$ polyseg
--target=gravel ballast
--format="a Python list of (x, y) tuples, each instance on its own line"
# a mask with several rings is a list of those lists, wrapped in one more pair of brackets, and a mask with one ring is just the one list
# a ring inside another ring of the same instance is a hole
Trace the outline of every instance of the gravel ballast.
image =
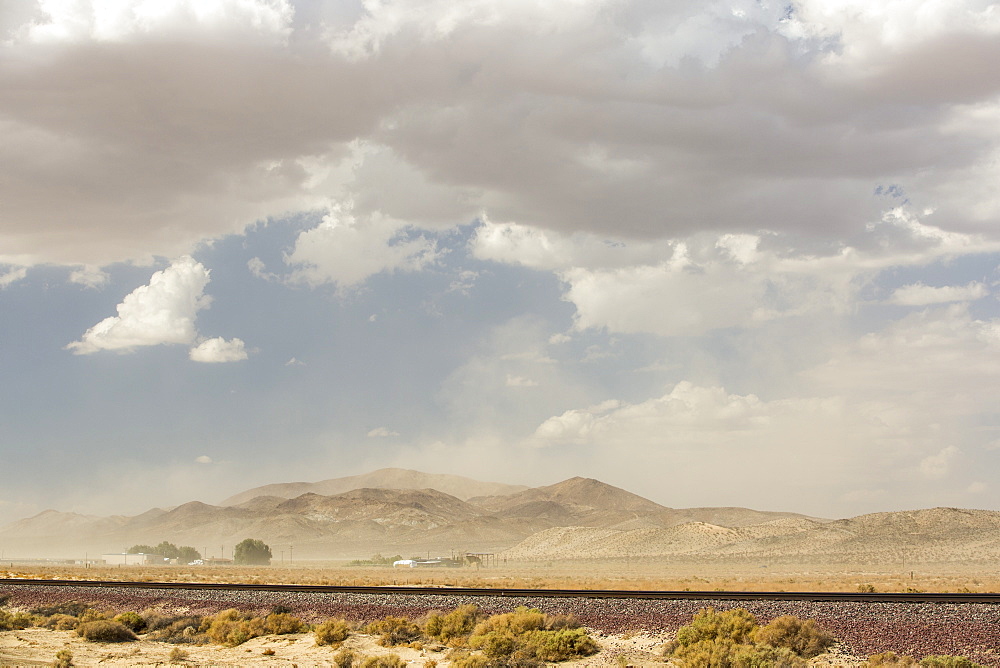
[(689, 622), (696, 611), (709, 606), (719, 609), (746, 608), (762, 623), (786, 614), (813, 620), (837, 637), (847, 653), (863, 656), (888, 651), (920, 657), (935, 654), (964, 655), (983, 665), (1000, 666), (1000, 605), (988, 604), (819, 602), (791, 601), (659, 600), (631, 599), (475, 596), (248, 591), (32, 585), (7, 582), (0, 585), (0, 600), (7, 599), (6, 605), (21, 608), (77, 600), (119, 612), (155, 608), (208, 615), (229, 608), (265, 613), (280, 605), (312, 623), (334, 616), (360, 621), (395, 615), (417, 618), (432, 610), (446, 610), (468, 603), (479, 605), (487, 614), (509, 612), (519, 606), (534, 607), (548, 613), (575, 614), (588, 627), (608, 634), (630, 631), (672, 631)]

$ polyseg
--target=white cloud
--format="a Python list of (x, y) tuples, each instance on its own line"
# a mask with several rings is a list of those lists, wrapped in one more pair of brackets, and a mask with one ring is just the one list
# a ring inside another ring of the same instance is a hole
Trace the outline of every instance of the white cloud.
[(189, 358), (193, 361), (205, 363), (225, 363), (246, 360), (248, 357), (244, 342), (238, 338), (227, 340), (221, 337), (217, 337), (202, 341), (189, 351)]
[(91, 266), (86, 266), (75, 270), (71, 273), (69, 278), (70, 282), (92, 288), (97, 288), (106, 285), (109, 279), (108, 274), (97, 267)]
[(383, 272), (409, 272), (419, 270), (435, 263), (440, 255), (436, 243), (409, 227), (377, 215), (361, 221), (343, 208), (334, 207), (318, 226), (299, 234), (293, 250), (286, 257), (286, 261), (295, 268), (291, 279), (314, 285), (333, 283), (344, 288), (358, 285), (373, 275)]
[(506, 377), (506, 386), (509, 387), (521, 388), (534, 387), (538, 386), (538, 382), (530, 378), (508, 374)]
[(0, 289), (5, 288), (25, 278), (27, 274), (27, 269), (24, 267), (16, 267), (0, 274)]
[(201, 464), (211, 464), (215, 461), (210, 457), (206, 455), (202, 455), (195, 458), (195, 462)]
[(217, 38), (225, 34), (234, 39), (264, 38), (270, 41), (281, 41), (288, 34), (293, 13), (292, 6), (284, 0), (159, 0), (152, 2), (145, 0), (125, 0), (89, 3), (60, 0), (39, 0), (42, 19), (23, 27), (20, 36), (30, 41), (50, 43), (84, 41), (112, 42), (133, 41), (153, 36), (170, 36), (191, 38), (193, 33), (205, 32)]
[(383, 438), (396, 437), (400, 436), (399, 432), (383, 427), (379, 427), (371, 430), (366, 434), (368, 438)]
[(960, 450), (954, 446), (949, 446), (944, 448), (937, 453), (927, 457), (920, 461), (919, 466), (919, 471), (924, 478), (931, 480), (939, 480), (945, 477), (950, 471), (952, 463), (956, 457), (960, 454)]
[(921, 306), (957, 302), (974, 301), (989, 295), (989, 289), (983, 284), (979, 282), (971, 282), (964, 286), (946, 286), (936, 287), (928, 286), (918, 282), (914, 284), (906, 285), (896, 289), (887, 301), (894, 304), (910, 306)]
[(305, 366), (305, 363), (292, 356), (285, 364), (285, 366)]
[(141, 286), (125, 297), (117, 309), (118, 315), (106, 318), (88, 330), (79, 341), (69, 344), (67, 348), (77, 354), (89, 354), (102, 350), (128, 351), (138, 347), (165, 344), (191, 344), (197, 337), (195, 322), (198, 311), (208, 307), (212, 299), (203, 293), (209, 281), (209, 270), (188, 255), (171, 264), (168, 268), (153, 274), (148, 285)]

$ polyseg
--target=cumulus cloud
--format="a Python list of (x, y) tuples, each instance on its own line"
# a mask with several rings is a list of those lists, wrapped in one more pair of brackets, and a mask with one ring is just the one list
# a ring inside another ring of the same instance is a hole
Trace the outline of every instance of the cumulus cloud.
[(382, 438), (397, 437), (400, 435), (398, 431), (391, 430), (385, 427), (379, 427), (371, 430), (367, 433), (367, 438)]
[(937, 287), (929, 286), (919, 283), (906, 285), (896, 289), (888, 300), (889, 303), (908, 306), (922, 306), (955, 302), (974, 301), (989, 295), (989, 290), (984, 284), (977, 282), (971, 282), (964, 286), (943, 286)]
[(938, 480), (943, 478), (949, 473), (953, 460), (958, 456), (960, 452), (958, 448), (954, 446), (949, 446), (944, 448), (937, 453), (921, 460), (919, 467), (920, 473), (926, 478), (932, 480)]
[(201, 464), (211, 464), (215, 461), (210, 457), (206, 455), (202, 455), (195, 458), (195, 462)]
[(293, 249), (286, 257), (286, 261), (295, 268), (291, 279), (315, 285), (332, 283), (345, 288), (358, 285), (373, 275), (383, 272), (404, 272), (415, 271), (435, 263), (439, 256), (436, 242), (413, 229), (380, 216), (374, 216), (362, 222), (341, 208), (334, 208), (318, 226), (300, 233)]
[(190, 344), (198, 337), (195, 322), (198, 311), (208, 307), (212, 299), (203, 293), (209, 281), (209, 270), (188, 255), (171, 264), (168, 268), (153, 274), (148, 285), (141, 286), (125, 297), (117, 309), (118, 315), (109, 317), (90, 328), (79, 341), (69, 344), (67, 348), (77, 354), (89, 354), (102, 350), (129, 351), (137, 347), (167, 344)]
[(202, 341), (189, 351), (189, 358), (193, 361), (205, 363), (225, 363), (246, 360), (248, 357), (244, 342), (238, 338), (227, 340), (221, 337), (217, 337)]
[(71, 273), (69, 278), (70, 282), (92, 288), (98, 288), (103, 286), (108, 283), (109, 278), (108, 274), (97, 267), (90, 266), (86, 266), (75, 270)]
[(508, 387), (521, 388), (534, 387), (538, 386), (538, 382), (530, 378), (508, 374), (506, 378), (506, 386)]

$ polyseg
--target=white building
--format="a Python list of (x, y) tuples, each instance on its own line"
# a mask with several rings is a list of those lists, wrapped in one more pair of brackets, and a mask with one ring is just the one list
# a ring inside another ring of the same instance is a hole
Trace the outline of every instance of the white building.
[(114, 553), (112, 554), (103, 554), (102, 558), (107, 565), (155, 565), (167, 563), (167, 559), (163, 555), (140, 553), (133, 554), (129, 553)]

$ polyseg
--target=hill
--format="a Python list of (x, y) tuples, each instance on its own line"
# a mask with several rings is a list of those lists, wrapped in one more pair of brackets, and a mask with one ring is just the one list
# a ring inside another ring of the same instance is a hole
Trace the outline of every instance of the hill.
[(444, 474), (430, 474), (406, 469), (386, 468), (359, 475), (329, 479), (313, 483), (303, 482), (280, 483), (261, 486), (238, 493), (222, 501), (219, 505), (224, 506), (240, 505), (260, 496), (271, 496), (289, 499), (308, 493), (323, 495), (334, 495), (361, 488), (386, 489), (432, 489), (449, 494), (463, 500), (483, 496), (499, 496), (520, 492), (529, 488), (522, 486), (491, 482), (484, 482), (461, 476)]

